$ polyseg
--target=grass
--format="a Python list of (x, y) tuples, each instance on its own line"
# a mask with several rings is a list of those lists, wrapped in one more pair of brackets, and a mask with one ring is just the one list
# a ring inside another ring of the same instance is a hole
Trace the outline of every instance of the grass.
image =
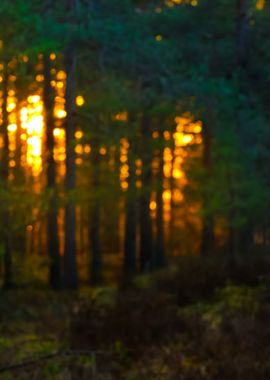
[[(46, 290), (15, 289), (1, 293), (0, 314), (0, 380), (22, 379), (59, 380), (73, 379), (88, 380), (157, 380), (235, 380), (262, 380), (270, 378), (270, 294), (269, 279), (270, 267), (268, 258), (257, 259), (255, 263), (250, 261), (236, 266), (230, 271), (220, 259), (202, 261), (197, 258), (182, 258), (173, 266), (152, 275), (138, 276), (129, 284), (122, 285), (118, 291), (111, 288), (83, 289), (79, 292), (60, 292), (56, 293)], [(1, 368), (18, 363), (24, 363), (30, 359), (34, 361), (31, 365), (4, 371)]]

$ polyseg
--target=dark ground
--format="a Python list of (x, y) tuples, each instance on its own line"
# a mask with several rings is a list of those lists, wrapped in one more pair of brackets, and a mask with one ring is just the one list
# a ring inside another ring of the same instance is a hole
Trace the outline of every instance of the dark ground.
[(203, 379), (234, 380), (258, 380), (270, 378), (270, 266), (268, 260), (264, 258), (239, 265), (229, 272), (224, 262), (215, 260), (203, 262), (198, 259), (181, 259), (177, 265), (153, 275), (137, 277), (132, 284), (121, 285), (119, 290), (110, 288), (82, 289), (79, 293), (53, 292), (41, 290), (20, 289), (2, 292), (0, 306), (0, 379), (43, 379), (150, 380), (199, 380)]

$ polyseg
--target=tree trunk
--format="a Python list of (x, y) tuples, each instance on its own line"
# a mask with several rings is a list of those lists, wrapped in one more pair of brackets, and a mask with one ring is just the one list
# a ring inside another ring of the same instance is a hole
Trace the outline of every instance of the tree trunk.
[(142, 186), (140, 198), (140, 269), (144, 272), (149, 271), (152, 267), (153, 251), (153, 247), (152, 224), (149, 206), (150, 205), (151, 187), (152, 170), (151, 166), (152, 160), (152, 142), (151, 127), (149, 118), (143, 115), (141, 122), (141, 132), (142, 142), (141, 146), (142, 170)]
[[(1, 178), (2, 188), (4, 191), (6, 197), (8, 194), (9, 166), (9, 147), (8, 124), (7, 99), (8, 95), (8, 63), (4, 61), (3, 80), (3, 88), (2, 119), (2, 129), (4, 144), (2, 153), (1, 168)], [(7, 289), (13, 287), (13, 273), (12, 256), (11, 245), (10, 230), (11, 226), (10, 225), (9, 202), (2, 202), (2, 221), (4, 221), (3, 226), (3, 235), (4, 263), (4, 272), (3, 287)]]
[(171, 148), (172, 157), (171, 164), (171, 168), (169, 182), (169, 187), (171, 192), (170, 207), (170, 217), (168, 225), (168, 234), (169, 232), (168, 241), (168, 247), (171, 253), (174, 249), (174, 239), (176, 215), (175, 214), (175, 205), (173, 193), (176, 186), (175, 182), (176, 182), (173, 174), (173, 170), (175, 163), (176, 158), (175, 149), (175, 142), (173, 138), (172, 137), (170, 142)]
[[(213, 253), (214, 249), (214, 225), (213, 216), (206, 212), (202, 219), (202, 229), (201, 250), (201, 254), (203, 257)], [(211, 174), (212, 164), (212, 133), (211, 129), (209, 125), (205, 124), (203, 131), (203, 165), (205, 170), (206, 180), (210, 178)], [(203, 199), (203, 209), (207, 210), (210, 198), (208, 193), (208, 189), (209, 185), (208, 184)]]
[(99, 193), (100, 187), (100, 160), (99, 145), (96, 140), (93, 144), (94, 146), (92, 159), (93, 169), (93, 182), (94, 198), (92, 207), (90, 207), (91, 212), (90, 219), (91, 226), (90, 227), (90, 240), (92, 248), (91, 276), (90, 281), (92, 285), (99, 285), (102, 281), (102, 256), (101, 249), (100, 226), (100, 220), (101, 216), (100, 207)]
[(250, 0), (237, 0), (237, 61), (239, 67), (246, 68), (248, 61), (248, 49), (249, 31), (250, 29), (249, 24), (250, 18), (249, 14), (250, 4)]
[(164, 235), (164, 225), (163, 212), (164, 214), (163, 205), (163, 181), (164, 177), (163, 173), (164, 163), (164, 149), (162, 146), (159, 150), (159, 157), (158, 180), (158, 185), (156, 201), (157, 207), (156, 223), (157, 229), (157, 234), (155, 250), (155, 267), (159, 268), (163, 266), (165, 262), (165, 258)]
[[(245, 117), (246, 109), (252, 107), (250, 93), (248, 65), (249, 65), (249, 45), (250, 23), (250, 18), (251, 0), (237, 0), (237, 39), (236, 43), (238, 74), (238, 84), (239, 100), (236, 111), (237, 131), (241, 150), (240, 154), (243, 160), (244, 160), (250, 146), (255, 146), (257, 136), (246, 132)], [(252, 221), (248, 221), (243, 227), (239, 229), (239, 254), (245, 254), (251, 251), (253, 243), (254, 226)]]
[(128, 189), (126, 203), (125, 229), (124, 246), (124, 266), (125, 274), (132, 274), (136, 272), (136, 241), (137, 219), (136, 204), (137, 200), (136, 193), (136, 183), (135, 160), (134, 141), (130, 141), (130, 143), (128, 155), (129, 159), (128, 163), (129, 169), (128, 185)]
[(59, 242), (57, 216), (57, 202), (56, 183), (56, 166), (54, 158), (54, 137), (53, 133), (54, 129), (54, 119), (53, 115), (54, 103), (54, 92), (51, 86), (51, 65), (49, 57), (47, 53), (44, 57), (44, 103), (45, 109), (46, 131), (46, 142), (47, 174), (47, 188), (49, 192), (49, 197), (47, 235), (50, 260), (49, 269), (49, 284), (54, 289), (59, 289), (61, 285), (61, 272), (60, 263)]
[[(66, 110), (67, 114), (66, 119), (66, 170), (65, 187), (67, 199), (65, 209), (65, 241), (64, 264), (64, 285), (66, 288), (75, 289), (78, 287), (78, 282), (76, 258), (76, 220), (75, 203), (70, 197), (76, 186), (76, 176), (75, 153), (73, 143), (75, 140), (75, 112), (76, 90), (76, 43), (72, 37), (66, 50), (65, 56), (66, 80)], [(70, 12), (72, 19), (76, 9), (78, 0), (68, 0), (68, 11)]]
[(17, 106), (17, 121), (16, 140), (16, 145), (15, 160), (16, 164), (14, 172), (14, 176), (15, 182), (19, 184), (23, 183), (23, 182), (25, 175), (24, 170), (21, 164), (22, 149), (21, 142), (21, 136), (22, 132), (20, 116), (20, 110), (18, 104)]
[(254, 226), (251, 220), (249, 223), (241, 228), (239, 232), (239, 244), (241, 252), (240, 253), (241, 255), (246, 256), (251, 254), (254, 242)]

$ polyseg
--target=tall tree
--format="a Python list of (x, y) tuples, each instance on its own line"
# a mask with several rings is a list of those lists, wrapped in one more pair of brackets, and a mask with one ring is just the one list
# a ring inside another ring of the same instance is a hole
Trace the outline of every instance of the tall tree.
[[(67, 198), (65, 209), (65, 241), (64, 264), (64, 286), (67, 288), (76, 289), (78, 285), (76, 257), (76, 213), (74, 201), (71, 199), (72, 191), (74, 191), (76, 186), (76, 172), (74, 142), (75, 138), (76, 120), (75, 114), (76, 86), (77, 79), (76, 68), (77, 59), (76, 50), (76, 40), (74, 35), (71, 35), (65, 54), (66, 86), (66, 110), (67, 114), (65, 123), (66, 127), (66, 173), (65, 186)], [(67, 0), (67, 12), (71, 25), (76, 25), (76, 13), (79, 4), (79, 0)]]
[[(135, 139), (131, 137), (129, 140), (128, 163), (129, 170), (128, 183), (128, 189), (126, 199), (125, 214), (125, 226), (124, 249), (124, 265), (125, 273), (129, 274), (133, 274), (136, 270), (136, 243), (137, 221), (137, 209), (136, 182), (135, 149)], [(130, 117), (130, 123), (135, 121)]]
[(203, 257), (213, 253), (214, 249), (214, 224), (213, 215), (207, 212), (207, 208), (210, 200), (209, 197), (211, 197), (211, 192), (208, 187), (211, 179), (211, 175), (213, 163), (213, 135), (212, 128), (210, 120), (206, 121), (203, 127), (203, 156), (202, 158), (204, 171), (205, 173), (205, 178), (207, 182), (207, 187), (204, 192), (203, 197), (203, 207), (205, 211), (202, 220), (202, 226), (201, 249), (201, 253)]
[[(43, 96), (45, 112), (46, 132), (46, 145), (47, 187), (49, 194), (48, 219), (47, 236), (50, 260), (49, 269), (49, 280), (50, 286), (54, 289), (59, 289), (61, 284), (61, 271), (60, 264), (59, 241), (58, 231), (57, 212), (57, 202), (58, 204), (56, 189), (56, 166), (54, 156), (54, 91), (51, 85), (52, 77), (51, 72), (52, 68), (49, 53), (44, 53), (44, 87)], [(48, 15), (52, 12), (53, 4), (52, 0), (44, 0), (44, 12), (45, 16)]]
[(152, 222), (150, 212), (151, 183), (152, 173), (152, 141), (151, 120), (148, 115), (144, 112), (141, 118), (141, 149), (142, 171), (142, 185), (140, 197), (140, 204), (139, 209), (140, 214), (139, 218), (140, 222), (140, 268), (143, 272), (148, 271), (152, 268), (153, 252), (153, 241)]
[(99, 151), (100, 148), (98, 139), (97, 137), (93, 139), (94, 146), (92, 156), (92, 169), (93, 167), (92, 181), (94, 197), (93, 198), (92, 205), (90, 205), (90, 240), (92, 248), (91, 273), (90, 281), (92, 285), (96, 285), (102, 283), (102, 263), (101, 240), (100, 232), (101, 224), (101, 216), (100, 197), (99, 193), (101, 189), (100, 176), (100, 161), (101, 157)]
[[(252, 97), (250, 85), (249, 68), (250, 32), (251, 34), (250, 26), (252, 5), (251, 0), (237, 0), (237, 37), (236, 44), (237, 66), (237, 72), (238, 100), (236, 112), (236, 127), (239, 131), (238, 134), (240, 142), (240, 149), (242, 157), (247, 161), (249, 158), (246, 154), (250, 154), (252, 150), (250, 146), (249, 146), (252, 141), (255, 146), (256, 142), (256, 132), (250, 140), (250, 135), (246, 133), (245, 126), (246, 119), (245, 115), (249, 107), (252, 107)], [(238, 235), (232, 241), (236, 242), (231, 246), (235, 246), (233, 251), (237, 252), (239, 249), (242, 254), (249, 252), (253, 243), (253, 233), (254, 235), (252, 221), (248, 219), (238, 231), (234, 231), (232, 235)], [(238, 245), (238, 241), (239, 239), (239, 247)]]
[[(3, 142), (3, 146), (0, 169), (1, 169), (0, 176), (0, 180), (2, 184), (2, 188), (4, 192), (4, 196), (7, 197), (8, 195), (9, 179), (9, 149), (8, 118), (7, 104), (8, 94), (8, 59), (4, 56), (3, 63), (3, 81), (2, 94), (3, 98), (2, 109), (2, 126)], [(12, 261), (11, 240), (9, 202), (2, 202), (2, 220), (4, 223), (2, 227), (3, 235), (4, 264), (4, 280), (3, 284), (4, 288), (11, 288), (13, 284), (13, 268)]]
[(249, 38), (250, 28), (250, 22), (251, 0), (236, 0), (237, 12), (237, 62), (240, 67), (244, 67), (247, 65), (248, 57)]
[[(158, 162), (157, 184), (156, 201), (156, 209), (157, 213), (156, 218), (156, 237), (154, 259), (154, 265), (158, 268), (163, 266), (165, 261), (165, 257), (164, 234), (164, 217), (163, 192), (164, 170), (164, 141), (162, 140), (158, 149), (158, 156), (157, 154)], [(160, 128), (160, 132), (161, 134), (164, 128)]]

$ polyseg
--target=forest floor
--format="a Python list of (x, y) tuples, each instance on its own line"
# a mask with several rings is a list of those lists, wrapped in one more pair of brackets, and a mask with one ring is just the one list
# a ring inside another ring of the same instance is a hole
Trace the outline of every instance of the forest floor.
[(110, 288), (99, 288), (77, 292), (52, 292), (47, 290), (19, 289), (2, 292), (0, 306), (0, 380), (22, 379), (43, 380), (84, 380), (88, 379), (103, 380), (217, 380), (261, 380), (270, 378), (270, 263), (240, 265), (230, 277), (220, 262), (210, 262), (202, 264), (197, 258), (180, 261), (180, 265), (161, 271), (157, 274), (137, 277), (132, 284), (126, 284), (118, 290)]

